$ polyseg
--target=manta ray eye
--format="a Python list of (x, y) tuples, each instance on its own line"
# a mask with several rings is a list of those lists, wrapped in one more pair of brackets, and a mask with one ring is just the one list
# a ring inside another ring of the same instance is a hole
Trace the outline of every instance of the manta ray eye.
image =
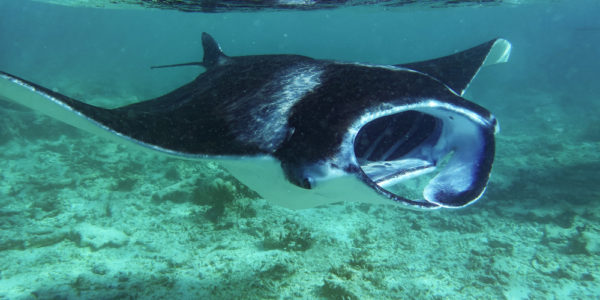
[(302, 181), (302, 187), (307, 189), (311, 189), (313, 185), (313, 179), (310, 177), (304, 177)]
[(287, 180), (295, 185), (305, 189), (312, 189), (315, 185), (315, 179), (309, 175), (310, 171), (303, 167), (293, 163), (286, 162), (282, 162), (281, 167)]

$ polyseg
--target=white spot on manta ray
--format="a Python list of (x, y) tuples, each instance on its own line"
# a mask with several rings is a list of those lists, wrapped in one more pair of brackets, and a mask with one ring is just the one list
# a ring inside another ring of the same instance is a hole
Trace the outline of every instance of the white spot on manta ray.
[(255, 96), (262, 96), (274, 99), (273, 101), (266, 101), (252, 108), (250, 115), (253, 120), (247, 123), (248, 127), (238, 129), (240, 132), (237, 138), (241, 141), (255, 144), (260, 148), (264, 150), (274, 150), (279, 144), (283, 142), (287, 134), (287, 126), (286, 126), (291, 108), (305, 95), (321, 83), (320, 77), (323, 72), (322, 66), (314, 65), (301, 65), (286, 70), (278, 75), (274, 76), (274, 79), (260, 89)]

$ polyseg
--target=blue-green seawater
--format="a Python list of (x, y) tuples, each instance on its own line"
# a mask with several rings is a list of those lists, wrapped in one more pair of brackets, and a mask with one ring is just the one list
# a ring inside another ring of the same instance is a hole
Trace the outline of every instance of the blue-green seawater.
[(409, 62), (446, 55), (500, 36), (513, 44), (511, 61), (483, 69), (469, 87), (465, 97), (493, 111), (500, 123), (496, 158), (490, 185), (482, 199), (465, 209), (416, 212), (391, 206), (348, 203), (298, 211), (271, 206), (246, 189), (216, 163), (160, 158), (104, 141), (13, 104), (0, 101), (0, 299), (111, 299), (115, 298), (250, 299), (600, 299), (600, 57), (600, 1), (538, 1), (528, 4), (442, 8), (401, 8), (361, 7), (316, 11), (281, 11), (207, 14), (143, 9), (124, 10), (59, 6), (21, 0), (0, 0), (0, 69), (88, 103), (114, 107), (159, 96), (193, 79), (202, 70), (196, 67), (150, 70), (148, 66), (202, 60), (201, 31), (213, 34), (227, 55), (291, 53), (318, 58), (384, 64)]

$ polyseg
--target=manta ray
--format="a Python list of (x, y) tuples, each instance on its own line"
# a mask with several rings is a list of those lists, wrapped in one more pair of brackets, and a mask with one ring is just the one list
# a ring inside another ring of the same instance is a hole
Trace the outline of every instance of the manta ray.
[[(297, 209), (343, 201), (396, 204), (417, 209), (460, 208), (475, 202), (485, 191), (491, 172), (495, 149), (495, 134), (498, 130), (497, 120), (488, 110), (461, 97), (481, 67), (508, 61), (511, 45), (505, 39), (495, 39), (461, 52), (431, 60), (403, 64), (383, 65), (316, 59), (300, 55), (273, 55), (227, 56), (210, 34), (202, 33), (203, 61), (159, 66), (154, 68), (194, 65), (205, 68), (194, 80), (160, 97), (111, 109), (94, 106), (74, 99), (9, 73), (0, 72), (0, 99), (20, 104), (93, 134), (136, 147), (182, 158), (217, 161), (242, 182), (266, 199), (283, 206)], [(399, 190), (407, 179), (431, 176), (415, 198), (404, 195)]]

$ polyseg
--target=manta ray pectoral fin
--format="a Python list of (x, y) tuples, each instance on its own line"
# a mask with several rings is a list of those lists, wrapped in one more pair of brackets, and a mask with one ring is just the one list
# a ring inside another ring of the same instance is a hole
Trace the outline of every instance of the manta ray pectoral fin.
[(480, 69), (482, 67), (494, 64), (507, 62), (509, 58), (512, 46), (507, 40), (501, 39), (495, 39), (490, 41), (457, 53), (436, 59), (405, 64), (397, 65), (403, 67), (415, 70), (429, 75), (439, 80), (445, 84), (459, 95), (463, 95), (468, 86)]
[(74, 108), (72, 104), (79, 105), (87, 105), (46, 88), (13, 75), (0, 71), (0, 99), (22, 105), (31, 109), (37, 111), (75, 127), (90, 131), (95, 131), (97, 126), (92, 123)]
[(65, 123), (93, 134), (98, 135), (123, 144), (139, 146), (135, 141), (112, 130), (108, 127), (90, 117), (85, 111), (90, 111), (105, 112), (110, 110), (90, 105), (73, 99), (31, 82), (10, 74), (0, 71), (0, 100), (12, 102), (21, 105)]
[(173, 64), (153, 66), (149, 67), (152, 69), (185, 66), (202, 66), (208, 69), (224, 63), (227, 61), (228, 57), (224, 54), (219, 45), (213, 37), (207, 33), (203, 32), (202, 35), (202, 40), (204, 55), (203, 62), (193, 62)]

